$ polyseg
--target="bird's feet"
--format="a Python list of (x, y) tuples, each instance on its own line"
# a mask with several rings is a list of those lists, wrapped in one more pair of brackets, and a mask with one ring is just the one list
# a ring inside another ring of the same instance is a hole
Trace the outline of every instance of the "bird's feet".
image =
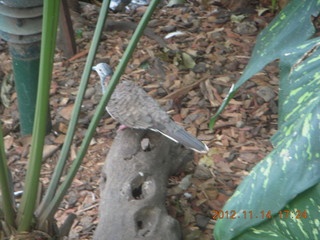
[(121, 124), (118, 129), (117, 131), (121, 131), (129, 127), (128, 126), (124, 125)]

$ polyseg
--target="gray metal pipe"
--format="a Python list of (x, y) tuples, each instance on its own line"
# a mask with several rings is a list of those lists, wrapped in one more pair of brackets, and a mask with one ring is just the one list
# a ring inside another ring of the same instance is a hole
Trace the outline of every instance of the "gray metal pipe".
[(20, 130), (22, 135), (32, 134), (35, 109), (37, 92), (38, 80), (41, 35), (42, 15), (42, 0), (0, 0), (0, 37), (8, 42), (10, 55), (12, 56), (13, 69), (18, 100), (18, 104), (20, 119)]

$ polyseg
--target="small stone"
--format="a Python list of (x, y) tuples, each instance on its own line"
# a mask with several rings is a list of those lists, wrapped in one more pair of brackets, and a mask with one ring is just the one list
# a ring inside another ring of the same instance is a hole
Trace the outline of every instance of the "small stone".
[(193, 22), (185, 22), (187, 23), (184, 23), (181, 25), (185, 28), (191, 28), (193, 26)]
[(206, 64), (204, 62), (200, 62), (196, 64), (193, 69), (193, 72), (197, 73), (201, 73), (206, 72)]
[(265, 103), (265, 100), (262, 98), (258, 96), (256, 99), (256, 101), (259, 106)]
[(95, 88), (93, 87), (89, 87), (91, 88), (87, 88), (85, 92), (84, 98), (87, 99), (91, 98), (95, 93)]
[(265, 102), (268, 102), (274, 98), (275, 98), (276, 95), (273, 90), (270, 86), (263, 86), (259, 87), (257, 91), (257, 95), (262, 98)]
[(183, 197), (189, 198), (189, 199), (193, 197), (193, 195), (189, 193), (185, 192), (187, 193), (182, 194), (185, 196)]
[(225, 69), (229, 70), (230, 71), (237, 71), (238, 69), (238, 64), (239, 66), (238, 62), (234, 61), (231, 62), (225, 65)]
[(70, 207), (76, 206), (75, 205), (77, 202), (79, 198), (79, 195), (73, 191), (70, 191), (68, 195), (68, 203)]
[(87, 112), (88, 112), (94, 108), (94, 103), (90, 101), (84, 101), (81, 107), (81, 110)]
[(176, 26), (171, 26), (173, 25), (169, 26), (166, 26), (161, 29), (161, 32), (163, 32), (167, 33), (176, 31)]
[(91, 39), (93, 36), (93, 32), (89, 31), (83, 31), (82, 33), (82, 37), (87, 39)]
[(70, 80), (66, 81), (65, 85), (66, 87), (70, 87), (74, 86), (75, 82), (76, 81), (72, 79), (68, 79)]
[(200, 229), (201, 228), (205, 228), (209, 222), (210, 219), (208, 217), (198, 214), (195, 219), (196, 219), (196, 222)]
[(243, 35), (256, 35), (258, 31), (258, 29), (255, 22), (251, 21), (245, 21), (243, 22), (238, 24), (235, 30), (235, 32), (240, 34)]
[(191, 181), (190, 180), (192, 176), (190, 173), (189, 175), (185, 176), (180, 182), (178, 186), (179, 188), (185, 190), (191, 185)]
[(211, 175), (210, 169), (205, 166), (201, 164), (198, 164), (194, 173), (194, 177), (200, 179), (208, 179), (212, 178), (212, 173)]
[(239, 128), (243, 128), (245, 125), (246, 124), (242, 121), (237, 121), (236, 123), (236, 127)]
[(157, 94), (161, 97), (165, 97), (168, 93), (164, 88), (160, 87), (159, 89), (158, 87)]
[(82, 217), (80, 222), (84, 229), (86, 228), (90, 228), (92, 226), (93, 222), (93, 221), (92, 217), (88, 216), (83, 216), (85, 217)]
[(269, 104), (269, 108), (270, 108), (272, 113), (275, 114), (279, 113), (278, 112), (278, 106), (274, 100), (271, 100)]

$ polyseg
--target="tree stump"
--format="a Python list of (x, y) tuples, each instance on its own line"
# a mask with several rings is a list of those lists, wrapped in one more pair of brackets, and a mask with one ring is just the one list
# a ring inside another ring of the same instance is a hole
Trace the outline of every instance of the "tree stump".
[(181, 235), (179, 223), (168, 214), (165, 205), (168, 177), (177, 171), (189, 161), (193, 159), (193, 153), (180, 145), (173, 142), (160, 134), (151, 131), (141, 130), (126, 129), (122, 131), (119, 131), (108, 154), (102, 173), (103, 180), (101, 186), (101, 200), (99, 210), (100, 219), (94, 235), (95, 240), (169, 240), (176, 240), (181, 239)]

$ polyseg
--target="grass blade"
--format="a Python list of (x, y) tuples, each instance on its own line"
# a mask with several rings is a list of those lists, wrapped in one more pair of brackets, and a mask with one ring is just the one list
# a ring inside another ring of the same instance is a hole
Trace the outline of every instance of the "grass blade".
[(42, 160), (42, 155), (46, 130), (47, 118), (49, 102), (49, 93), (53, 64), (53, 60), (59, 13), (59, 6), (60, 0), (44, 0), (42, 34), (39, 79), (38, 86), (36, 110), (31, 147), (30, 157), (27, 170), (25, 188), (18, 214), (18, 231), (29, 231), (30, 228), (35, 207)]
[(13, 226), (15, 225), (14, 218), (15, 220), (15, 215), (14, 204), (12, 196), (13, 192), (13, 185), (11, 179), (9, 175), (10, 174), (8, 166), (7, 167), (6, 157), (3, 139), (2, 125), (0, 122), (0, 188), (1, 192), (0, 196), (2, 204), (4, 217), (5, 222), (10, 225)]
[(37, 215), (41, 215), (48, 205), (52, 199), (55, 193), (57, 188), (64, 168), (69, 154), (70, 149), (73, 139), (81, 108), (81, 106), (85, 92), (88, 82), (89, 76), (91, 72), (91, 69), (102, 31), (104, 25), (107, 17), (110, 0), (108, 0), (103, 2), (100, 13), (92, 43), (89, 52), (79, 88), (79, 91), (76, 98), (68, 129), (64, 143), (55, 169), (50, 183), (47, 191), (36, 213)]

